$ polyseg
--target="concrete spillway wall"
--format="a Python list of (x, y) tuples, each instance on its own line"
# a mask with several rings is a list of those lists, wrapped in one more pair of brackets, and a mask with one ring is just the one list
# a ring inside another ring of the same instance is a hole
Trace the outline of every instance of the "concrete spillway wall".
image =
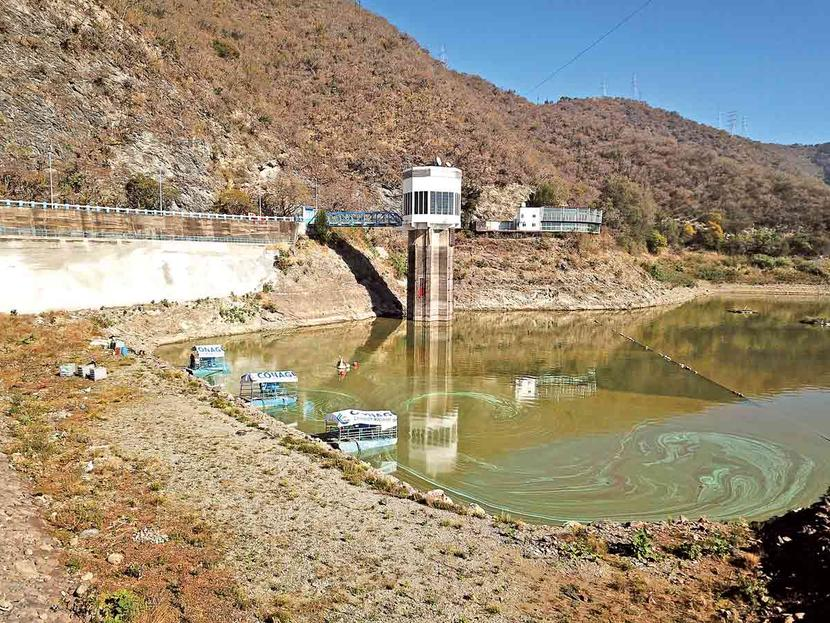
[(263, 245), (213, 242), (129, 240), (107, 241), (101, 240), (0, 238), (0, 312), (37, 313), (50, 310), (91, 308), (147, 303), (154, 300), (187, 301), (207, 297), (220, 297), (257, 290), (274, 275), (274, 251)]

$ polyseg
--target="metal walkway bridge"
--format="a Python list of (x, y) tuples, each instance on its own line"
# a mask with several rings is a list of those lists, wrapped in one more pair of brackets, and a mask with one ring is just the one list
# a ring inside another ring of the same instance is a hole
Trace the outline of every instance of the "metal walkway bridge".
[(357, 212), (343, 211), (326, 211), (327, 223), (332, 227), (400, 227), (402, 224), (402, 218), (400, 214), (389, 211), (361, 211)]

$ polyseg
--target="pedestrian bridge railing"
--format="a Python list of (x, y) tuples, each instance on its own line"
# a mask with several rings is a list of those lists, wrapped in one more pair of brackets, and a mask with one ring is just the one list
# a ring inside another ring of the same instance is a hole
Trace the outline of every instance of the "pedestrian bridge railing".
[(400, 214), (390, 211), (326, 211), (327, 224), (332, 227), (400, 227), (402, 224), (402, 218)]

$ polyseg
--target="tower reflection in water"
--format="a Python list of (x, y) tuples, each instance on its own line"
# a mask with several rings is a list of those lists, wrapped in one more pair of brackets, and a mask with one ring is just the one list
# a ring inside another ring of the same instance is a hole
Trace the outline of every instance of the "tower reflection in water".
[(458, 433), (459, 409), (450, 403), (453, 390), (452, 371), (452, 327), (450, 323), (420, 323), (408, 322), (406, 337), (408, 392), (412, 398), (406, 420), (407, 430), (398, 440), (407, 444), (406, 464), (413, 470), (432, 478), (442, 473), (452, 472), (455, 468), (458, 451)]

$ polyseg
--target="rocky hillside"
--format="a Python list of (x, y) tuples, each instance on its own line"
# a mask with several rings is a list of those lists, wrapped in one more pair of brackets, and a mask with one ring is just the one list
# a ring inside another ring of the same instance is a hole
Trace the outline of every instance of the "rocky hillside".
[(210, 209), (223, 189), (307, 197), (313, 179), (319, 181), (322, 206), (353, 207), (394, 203), (401, 167), (440, 156), (465, 169), (468, 207), (501, 186), (521, 190), (555, 177), (573, 202), (591, 202), (608, 176), (623, 175), (650, 189), (662, 210), (686, 219), (719, 210), (732, 229), (755, 224), (826, 231), (830, 222), (830, 192), (817, 150), (768, 145), (736, 137), (638, 102), (606, 98), (534, 104), (479, 78), (448, 70), (406, 35), (349, 0), (248, 0), (244, 2), (181, 0), (4, 0), (0, 20), (0, 122), (0, 195), (43, 198), (48, 187), (44, 170), (50, 142), (55, 152), (58, 195), (69, 200), (124, 201), (124, 181), (132, 174), (162, 175), (182, 192), (178, 203), (188, 209)]

